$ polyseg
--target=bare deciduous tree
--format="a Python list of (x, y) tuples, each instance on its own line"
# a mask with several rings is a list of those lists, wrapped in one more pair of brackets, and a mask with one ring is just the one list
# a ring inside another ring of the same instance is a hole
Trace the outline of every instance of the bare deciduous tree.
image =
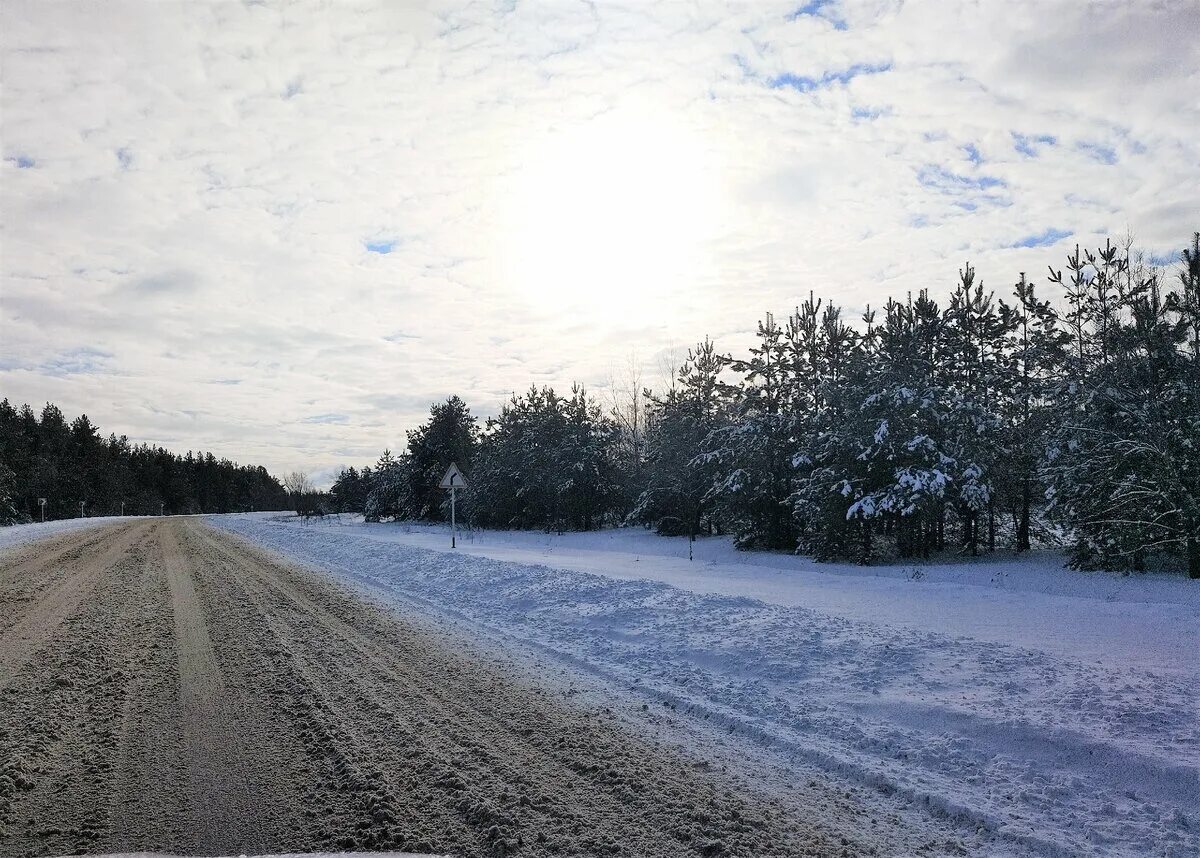
[(282, 479), (282, 483), (285, 489), (293, 496), (300, 496), (312, 492), (315, 488), (313, 483), (307, 472), (297, 470), (286, 474)]
[(635, 467), (640, 460), (645, 426), (645, 417), (643, 397), (643, 370), (642, 363), (636, 354), (632, 352), (627, 357), (624, 365), (610, 370), (608, 389), (610, 410), (612, 416), (621, 429), (630, 453), (630, 465)]

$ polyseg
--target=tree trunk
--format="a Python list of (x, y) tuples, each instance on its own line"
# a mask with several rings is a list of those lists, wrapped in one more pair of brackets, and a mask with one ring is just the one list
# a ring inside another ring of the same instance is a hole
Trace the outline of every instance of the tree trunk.
[(988, 535), (989, 549), (989, 553), (994, 553), (996, 540), (996, 532), (994, 506), (993, 502), (989, 501), (988, 515), (989, 519), (988, 524), (989, 531)]
[(871, 535), (870, 521), (866, 519), (862, 519), (860, 523), (862, 542), (862, 552), (860, 558), (860, 565), (869, 565), (870, 561), (872, 544)]
[(1029, 551), (1031, 547), (1030, 536), (1031, 492), (1030, 480), (1026, 477), (1022, 483), (1022, 491), (1020, 512), (1016, 530), (1017, 552)]
[(1200, 538), (1194, 537), (1190, 537), (1187, 542), (1188, 566), (1188, 577), (1191, 579), (1200, 579)]

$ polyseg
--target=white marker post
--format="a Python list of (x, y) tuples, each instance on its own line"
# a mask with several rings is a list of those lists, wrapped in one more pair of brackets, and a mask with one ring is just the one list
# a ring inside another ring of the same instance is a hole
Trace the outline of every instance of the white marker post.
[(465, 488), (468, 482), (455, 462), (451, 463), (440, 483), (439, 488), (449, 490), (451, 494), (451, 514), (452, 536), (451, 548), (456, 548), (456, 490), (461, 487)]
[(45, 524), (45, 510), (47, 502), (47, 499), (43, 497), (39, 497), (38, 500), (39, 505), (41, 514), (41, 522)]
[(80, 501), (80, 518), (85, 518), (85, 501)]

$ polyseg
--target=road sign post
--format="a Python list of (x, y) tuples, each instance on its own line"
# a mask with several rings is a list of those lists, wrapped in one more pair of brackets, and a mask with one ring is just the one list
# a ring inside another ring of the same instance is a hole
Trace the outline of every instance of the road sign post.
[(467, 481), (456, 463), (451, 463), (438, 487), (450, 491), (451, 499), (451, 525), (452, 534), (451, 547), (456, 549), (456, 489), (467, 487)]
[(45, 524), (45, 510), (47, 502), (47, 499), (43, 497), (39, 497), (38, 500), (39, 505), (41, 514), (41, 522)]

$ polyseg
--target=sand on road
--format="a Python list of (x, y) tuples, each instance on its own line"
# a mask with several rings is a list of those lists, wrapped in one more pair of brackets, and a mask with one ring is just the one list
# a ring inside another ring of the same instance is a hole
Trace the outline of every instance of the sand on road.
[(408, 851), (474, 855), (844, 855), (864, 851), (770, 800), (740, 794), (701, 764), (563, 702), (554, 691), (517, 680), (451, 637), (411, 623), (310, 571), (297, 568), (192, 518), (141, 520), (72, 534), (0, 553), (0, 855), (23, 856), (144, 851), (217, 855), (319, 851)]

